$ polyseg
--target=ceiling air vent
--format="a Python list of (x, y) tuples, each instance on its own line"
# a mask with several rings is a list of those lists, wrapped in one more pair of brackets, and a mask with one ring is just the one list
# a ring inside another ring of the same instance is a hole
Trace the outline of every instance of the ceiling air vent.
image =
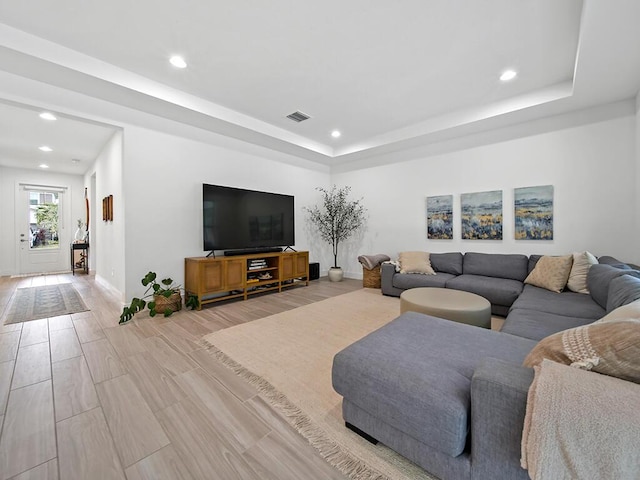
[(307, 120), (312, 117), (308, 115), (299, 111), (297, 111), (286, 116), (288, 118), (298, 123)]

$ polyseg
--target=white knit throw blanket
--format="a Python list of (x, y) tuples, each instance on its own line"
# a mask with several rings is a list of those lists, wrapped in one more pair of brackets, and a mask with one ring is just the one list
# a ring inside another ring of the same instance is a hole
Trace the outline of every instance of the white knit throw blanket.
[(521, 466), (527, 469), (532, 480), (597, 479), (635, 480), (640, 478), (640, 385), (612, 377), (560, 364), (544, 359), (540, 366), (535, 367), (535, 378), (529, 390), (523, 432)]

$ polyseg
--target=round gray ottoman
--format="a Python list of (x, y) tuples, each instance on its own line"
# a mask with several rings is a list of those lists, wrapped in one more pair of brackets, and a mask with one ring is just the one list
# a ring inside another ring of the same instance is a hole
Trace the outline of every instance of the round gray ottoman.
[(463, 291), (451, 289), (430, 287), (407, 289), (400, 295), (400, 307), (401, 313), (412, 311), (471, 325), (487, 328), (491, 328), (491, 306), (489, 301), (478, 295)]

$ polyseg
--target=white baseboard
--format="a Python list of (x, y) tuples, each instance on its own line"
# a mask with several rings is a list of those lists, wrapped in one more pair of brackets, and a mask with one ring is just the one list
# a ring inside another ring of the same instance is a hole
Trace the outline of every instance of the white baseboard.
[(95, 280), (100, 286), (104, 288), (116, 299), (120, 302), (123, 307), (127, 304), (124, 300), (124, 294), (121, 292), (109, 282), (105, 278), (98, 274), (95, 275)]

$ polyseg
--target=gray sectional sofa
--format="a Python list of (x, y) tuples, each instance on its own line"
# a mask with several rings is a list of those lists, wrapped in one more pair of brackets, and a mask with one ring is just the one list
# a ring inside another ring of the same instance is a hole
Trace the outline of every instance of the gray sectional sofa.
[(413, 312), (406, 313), (338, 353), (334, 359), (332, 375), (334, 389), (343, 396), (343, 417), (347, 426), (385, 444), (441, 479), (528, 479), (528, 473), (520, 467), (520, 447), (528, 388), (533, 378), (533, 370), (521, 366), (525, 357), (539, 340), (553, 333), (595, 321), (606, 314), (610, 282), (615, 277), (626, 274), (640, 277), (640, 272), (610, 257), (600, 257), (600, 263), (591, 267), (588, 274), (589, 294), (569, 292), (555, 293), (522, 282), (541, 256), (468, 253), (431, 254), (431, 263), (437, 275), (399, 274), (392, 264), (382, 266), (382, 293), (398, 296), (406, 288), (434, 286), (470, 291), (489, 299), (494, 314), (507, 316), (500, 332), (453, 322)]

